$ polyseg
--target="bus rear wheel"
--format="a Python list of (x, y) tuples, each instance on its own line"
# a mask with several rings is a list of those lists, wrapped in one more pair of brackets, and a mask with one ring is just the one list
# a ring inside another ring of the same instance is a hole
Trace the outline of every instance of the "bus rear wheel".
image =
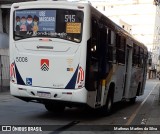
[(107, 97), (106, 104), (103, 108), (103, 111), (104, 115), (110, 115), (112, 113), (113, 109), (113, 96), (110, 92)]
[(133, 104), (136, 102), (136, 97), (132, 97), (134, 98), (130, 98), (129, 101), (132, 105)]
[(61, 104), (50, 103), (48, 104), (44, 104), (46, 109), (51, 112), (57, 113), (61, 113), (65, 110), (65, 106)]

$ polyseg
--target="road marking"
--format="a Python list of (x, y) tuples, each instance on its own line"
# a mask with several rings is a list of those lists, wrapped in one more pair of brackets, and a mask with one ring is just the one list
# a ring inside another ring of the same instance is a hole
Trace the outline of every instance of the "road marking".
[(148, 95), (140, 105), (135, 112), (131, 115), (129, 119), (125, 125), (130, 125), (139, 111), (146, 101), (152, 92), (158, 84), (158, 82), (153, 88)]
[(61, 133), (61, 132), (66, 130), (67, 129), (68, 129), (73, 126), (79, 123), (81, 121), (75, 120), (77, 121), (73, 121), (69, 123), (68, 124), (61, 127), (50, 133), (48, 134), (57, 134)]

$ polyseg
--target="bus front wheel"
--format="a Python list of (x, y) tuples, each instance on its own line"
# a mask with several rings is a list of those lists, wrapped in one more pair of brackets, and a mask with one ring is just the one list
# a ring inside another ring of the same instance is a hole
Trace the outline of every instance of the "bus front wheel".
[(44, 104), (46, 109), (51, 112), (58, 113), (62, 113), (64, 111), (65, 107), (64, 105), (60, 104), (48, 103), (50, 104)]

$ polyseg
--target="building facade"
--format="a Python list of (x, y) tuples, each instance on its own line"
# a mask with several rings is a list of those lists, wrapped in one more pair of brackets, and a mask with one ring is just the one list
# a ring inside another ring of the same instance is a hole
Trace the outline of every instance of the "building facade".
[(10, 15), (10, 10), (11, 4), (15, 2), (23, 1), (25, 0), (0, 0), (0, 91), (6, 90), (6, 87), (8, 90), (9, 84), (9, 78), (10, 80), (9, 71), (9, 31)]
[(156, 65), (157, 71), (159, 74), (160, 72), (160, 0), (154, 0), (154, 3), (156, 7), (156, 15), (155, 20), (154, 35), (153, 44), (152, 59), (153, 61), (152, 62)]

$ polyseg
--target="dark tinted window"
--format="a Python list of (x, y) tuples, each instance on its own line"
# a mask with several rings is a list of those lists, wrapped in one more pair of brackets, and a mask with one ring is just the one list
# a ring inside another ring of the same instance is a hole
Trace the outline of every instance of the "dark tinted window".
[(19, 10), (15, 11), (14, 16), (14, 39), (17, 40), (26, 38), (37, 37), (48, 37), (59, 38), (68, 40), (76, 42), (80, 42), (82, 37), (83, 17), (83, 13), (82, 11), (72, 10), (67, 10), (53, 9), (47, 10), (43, 9), (45, 10)]

